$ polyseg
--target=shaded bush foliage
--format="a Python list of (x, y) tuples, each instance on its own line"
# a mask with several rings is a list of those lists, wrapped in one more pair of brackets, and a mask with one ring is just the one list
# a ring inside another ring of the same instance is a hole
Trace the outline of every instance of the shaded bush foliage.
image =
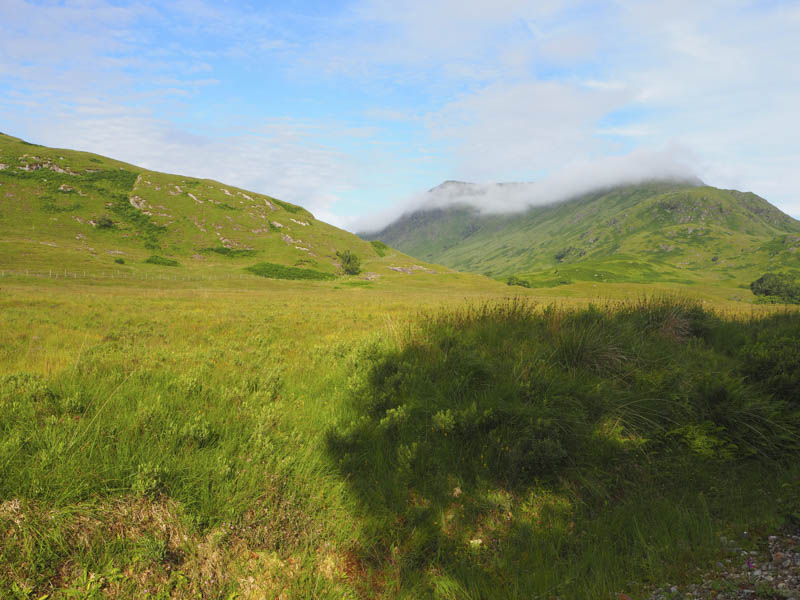
[(795, 460), (799, 449), (800, 407), (795, 402), (800, 371), (800, 314), (749, 322), (727, 322), (689, 302), (665, 299), (570, 312), (553, 307), (541, 308), (519, 301), (473, 307), (426, 318), (399, 342), (377, 342), (361, 349), (354, 361), (350, 410), (328, 433), (328, 451), (362, 503), (380, 540), (398, 540), (417, 571), (431, 557), (454, 552), (453, 566), (462, 540), (439, 519), (464, 505), (458, 495), (467, 493), (477, 506), (491, 506), (498, 489), (520, 498), (541, 489), (573, 495), (589, 514), (610, 498), (647, 490), (681, 489), (681, 481), (699, 465), (712, 471), (750, 460)]
[(530, 283), (527, 281), (519, 278), (515, 276), (510, 276), (507, 281), (507, 285), (512, 286), (519, 286), (527, 288), (531, 287)]
[(782, 300), (787, 303), (800, 303), (800, 284), (794, 281), (789, 275), (781, 274), (767, 273), (751, 283), (750, 288), (754, 295), (765, 297), (774, 297)]

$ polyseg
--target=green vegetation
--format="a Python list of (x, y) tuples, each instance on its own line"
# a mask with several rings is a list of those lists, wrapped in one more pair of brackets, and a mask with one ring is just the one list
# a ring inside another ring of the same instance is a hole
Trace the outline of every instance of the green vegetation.
[(389, 266), (409, 266), (418, 262), (396, 251), (383, 258), (372, 245), (347, 232), (321, 222), (303, 208), (263, 194), (230, 187), (214, 181), (160, 173), (83, 152), (32, 146), (0, 133), (0, 162), (8, 167), (0, 169), (0, 247), (0, 268), (49, 270), (63, 268), (80, 273), (101, 274), (107, 265), (104, 254), (123, 252), (129, 265), (123, 275), (146, 275), (138, 269), (152, 253), (178, 260), (188, 276), (228, 278), (240, 276), (241, 260), (253, 257), (288, 267), (312, 258), (318, 271), (332, 275), (340, 273), (335, 249), (348, 249), (361, 259), (362, 268), (389, 277), (395, 277)]
[(336, 251), (336, 256), (340, 261), (343, 272), (348, 275), (358, 275), (361, 271), (361, 260), (348, 249), (343, 252)]
[(334, 275), (314, 270), (287, 266), (271, 263), (263, 262), (248, 267), (244, 270), (263, 277), (275, 279), (298, 280), (330, 280), (335, 278)]
[(762, 299), (794, 304), (800, 304), (800, 283), (796, 282), (788, 274), (782, 274), (766, 273), (750, 284), (751, 292)]
[(380, 257), (384, 257), (390, 249), (388, 245), (379, 240), (371, 240), (370, 242), (372, 246), (375, 251)]
[(152, 255), (144, 261), (149, 264), (173, 267), (179, 266), (178, 261), (157, 255)]
[[(0, 197), (0, 597), (5, 598), (380, 598), (647, 598), (647, 585), (689, 582), (696, 567), (707, 571), (724, 556), (722, 534), (746, 548), (800, 518), (800, 314), (795, 307), (754, 304), (748, 282), (796, 256), (799, 234), (782, 232), (780, 219), (748, 195), (735, 196), (767, 219), (748, 221), (741, 212), (739, 230), (716, 229), (711, 271), (670, 262), (672, 254), (707, 251), (685, 222), (661, 227), (682, 243), (643, 256), (620, 235), (606, 254), (594, 254), (572, 236), (566, 210), (547, 213), (562, 224), (564, 239), (535, 241), (547, 268), (505, 271), (504, 261), (520, 252), (517, 242), (488, 243), (479, 254), (498, 281), (425, 263), (319, 222), (301, 208), (211, 181), (158, 173), (81, 152), (34, 147), (0, 134)], [(637, 201), (662, 219), (705, 217), (701, 196), (724, 202), (732, 192), (610, 192), (607, 200), (644, 227)], [(342, 255), (368, 272), (365, 278), (338, 278)], [(466, 211), (459, 230), (480, 237), (488, 222), (474, 222)], [(245, 268), (251, 255), (217, 248), (249, 249), (268, 261)], [(599, 206), (586, 198), (580, 228)], [(553, 255), (562, 248), (575, 248), (557, 265)], [(735, 266), (722, 241), (741, 252)], [(114, 227), (98, 227), (97, 216), (108, 214)], [(504, 285), (512, 278), (532, 287)]]
[(257, 251), (250, 249), (242, 249), (230, 248), (222, 246), (212, 247), (203, 248), (200, 252), (207, 253), (215, 253), (230, 258), (236, 258), (251, 257), (256, 255)]
[[(5, 282), (0, 304), (6, 324), (0, 335), (0, 595), (65, 598), (76, 589), (113, 597), (142, 597), (147, 589), (167, 590), (171, 597), (382, 597), (386, 598), (517, 597), (606, 598), (621, 592), (640, 599), (643, 584), (682, 581), (695, 565), (712, 565), (723, 550), (719, 535), (774, 530), (800, 510), (798, 390), (800, 323), (797, 313), (722, 318), (687, 301), (655, 300), (573, 310), (512, 300), (463, 305), (463, 292), (394, 291), (390, 307), (378, 287), (334, 290), (325, 282), (262, 282), (270, 288), (184, 289), (163, 281), (160, 289), (50, 284)], [(409, 318), (422, 305), (428, 316)]]
[(512, 286), (518, 286), (527, 288), (531, 287), (530, 283), (526, 281), (515, 276), (510, 276), (507, 281), (507, 285)]
[(110, 229), (114, 227), (114, 222), (110, 217), (106, 216), (101, 216), (96, 219), (96, 227), (99, 229)]
[(478, 273), (491, 272), (493, 277), (504, 280), (511, 275), (525, 278), (536, 287), (562, 286), (561, 281), (580, 282), (673, 283), (730, 287), (747, 284), (763, 272), (785, 269), (800, 270), (800, 223), (754, 194), (677, 182), (651, 182), (592, 192), (561, 203), (531, 208), (524, 212), (508, 215), (483, 214), (476, 208), (460, 206), (422, 211), (404, 216), (381, 231), (363, 236), (367, 239), (379, 238), (410, 255), (461, 270)]

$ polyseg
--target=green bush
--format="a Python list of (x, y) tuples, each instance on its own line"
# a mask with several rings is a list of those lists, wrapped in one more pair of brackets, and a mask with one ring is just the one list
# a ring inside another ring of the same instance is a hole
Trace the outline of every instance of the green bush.
[(122, 258), (117, 258), (113, 261), (117, 264), (125, 264), (125, 260)]
[(160, 255), (152, 255), (143, 262), (156, 265), (165, 266), (170, 266), (174, 267), (179, 265), (178, 261), (159, 256)]
[(381, 241), (377, 240), (372, 240), (370, 243), (375, 251), (380, 257), (384, 257), (390, 249), (388, 245)]
[[(480, 561), (470, 562), (463, 551), (479, 530), (489, 530), (487, 512), (502, 522), (492, 534), (481, 535), (476, 543), (482, 548), (493, 534), (496, 556), (525, 556), (534, 540), (556, 534), (526, 521), (524, 506), (529, 498), (568, 496), (574, 511), (551, 523), (594, 522), (613, 502), (625, 516), (625, 502), (648, 504), (671, 490), (698, 489), (697, 476), (723, 483), (730, 469), (759, 469), (758, 464), (794, 463), (799, 449), (800, 413), (787, 402), (800, 396), (800, 314), (786, 315), (784, 322), (725, 322), (689, 301), (647, 300), (616, 308), (567, 311), (551, 307), (543, 311), (525, 303), (488, 304), (426, 318), (398, 341), (385, 340), (364, 346), (353, 356), (350, 407), (329, 431), (327, 450), (364, 508), (363, 515), (375, 515), (364, 527), (375, 532), (375, 544), (387, 539), (402, 550), (399, 568), (410, 577), (433, 567), (464, 583)], [(558, 555), (580, 561), (581, 541), (565, 531)], [(514, 577), (502, 562), (495, 563), (499, 578)], [(518, 498), (516, 511), (497, 505)], [(537, 523), (555, 518), (539, 515)]]
[(751, 283), (750, 288), (754, 295), (765, 297), (771, 297), (778, 298), (787, 303), (800, 303), (800, 285), (792, 280), (790, 276), (783, 274), (767, 273)]
[(247, 249), (235, 249), (219, 246), (221, 247), (210, 247), (202, 248), (200, 252), (207, 253), (215, 253), (230, 258), (250, 257), (257, 254), (257, 250)]
[(531, 288), (531, 284), (529, 282), (519, 278), (515, 276), (510, 276), (507, 281), (507, 285), (512, 286), (519, 286), (527, 288)]
[(97, 217), (96, 224), (97, 229), (110, 229), (114, 227), (114, 221), (109, 217), (107, 216)]
[(341, 262), (343, 272), (348, 275), (356, 275), (361, 272), (360, 259), (355, 255), (350, 252), (350, 250), (346, 250), (343, 252), (336, 251), (336, 255)]
[(335, 279), (334, 275), (310, 269), (306, 269), (265, 262), (261, 262), (244, 269), (249, 272), (266, 278), (296, 280), (328, 280)]

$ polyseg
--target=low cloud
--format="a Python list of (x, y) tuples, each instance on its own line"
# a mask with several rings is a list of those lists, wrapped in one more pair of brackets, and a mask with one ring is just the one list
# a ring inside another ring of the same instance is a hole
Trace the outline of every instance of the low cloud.
[(637, 150), (623, 156), (608, 157), (592, 161), (580, 161), (572, 163), (535, 182), (481, 183), (447, 182), (430, 190), (414, 195), (385, 210), (350, 220), (348, 228), (354, 231), (377, 232), (405, 214), (454, 206), (468, 206), (476, 209), (483, 214), (505, 214), (523, 211), (531, 207), (561, 202), (591, 191), (618, 185), (633, 184), (654, 180), (670, 180), (699, 182), (697, 172), (693, 166), (699, 162), (689, 149), (676, 145), (657, 150)]

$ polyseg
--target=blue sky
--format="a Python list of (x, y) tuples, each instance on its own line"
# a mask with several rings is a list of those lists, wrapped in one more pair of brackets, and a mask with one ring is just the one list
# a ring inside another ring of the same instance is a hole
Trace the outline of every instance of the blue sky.
[(302, 204), (324, 220), (352, 229), (384, 220), (420, 192), (450, 178), (482, 182), (543, 179), (587, 186), (609, 179), (691, 172), (713, 185), (755, 191), (794, 216), (800, 216), (800, 68), (800, 2), (689, 1), (655, 2), (624, 0), (609, 2), (492, 0), (387, 0), (247, 2), (186, 0), (170, 2), (0, 0), (0, 130), (37, 143), (93, 151), (157, 170), (209, 177)]

